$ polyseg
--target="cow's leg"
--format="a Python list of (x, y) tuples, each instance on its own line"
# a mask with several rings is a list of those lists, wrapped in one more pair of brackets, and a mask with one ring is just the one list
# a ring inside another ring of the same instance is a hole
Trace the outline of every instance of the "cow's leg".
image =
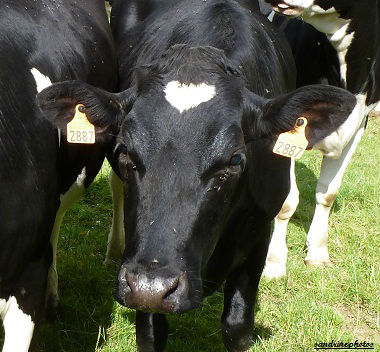
[(56, 310), (58, 306), (59, 295), (58, 294), (58, 276), (56, 266), (56, 256), (58, 241), (59, 231), (65, 212), (66, 211), (61, 211), (61, 207), (57, 213), (52, 233), (50, 238), (50, 242), (52, 247), (52, 263), (49, 269), (48, 274), (47, 286), (46, 301), (46, 315), (48, 319), (53, 319), (56, 314)]
[(254, 313), (254, 304), (262, 271), (264, 266), (270, 238), (270, 226), (267, 224), (264, 234), (258, 242), (247, 259), (245, 263), (230, 273), (226, 281), (224, 292), (224, 308), (222, 316), (222, 332), (223, 340), (228, 352), (243, 352), (248, 351), (252, 342), (253, 335)]
[(31, 316), (23, 312), (23, 311), (19, 306), (15, 297), (11, 296), (6, 303), (2, 304), (0, 299), (0, 309), (3, 304), (0, 314), (3, 321), (4, 330), (5, 334), (5, 338), (2, 352), (27, 352), (33, 335), (34, 325)]
[(307, 254), (304, 262), (309, 265), (319, 266), (325, 264), (331, 264), (328, 251), (328, 219), (331, 208), (338, 194), (344, 173), (363, 135), (365, 127), (365, 121), (363, 121), (361, 126), (351, 140), (345, 147), (340, 157), (336, 159), (324, 157), (322, 163), (320, 175), (317, 186), (316, 195), (316, 206), (314, 216), (307, 237)]
[(46, 298), (46, 309), (48, 317), (53, 317), (56, 311), (58, 304), (59, 297), (58, 292), (58, 278), (56, 264), (56, 257), (58, 241), (59, 231), (62, 221), (67, 210), (83, 195), (85, 189), (84, 184), (86, 176), (85, 167), (79, 176), (78, 176), (76, 181), (65, 194), (61, 196), (60, 206), (57, 212), (55, 221), (50, 239), (51, 247), (52, 245), (53, 258), (51, 266), (48, 272), (48, 280)]
[(166, 344), (168, 333), (168, 323), (166, 318), (164, 314), (149, 313), (138, 311), (136, 311), (136, 338), (137, 348), (138, 352), (159, 352), (164, 351)]
[(125, 243), (124, 218), (124, 186), (122, 182), (112, 169), (109, 175), (109, 182), (112, 193), (113, 207), (113, 215), (112, 226), (108, 238), (108, 242), (106, 255), (105, 262), (106, 265), (114, 264), (119, 262), (124, 251)]
[(299, 203), (299, 191), (296, 183), (295, 170), (295, 160), (291, 161), (290, 175), (291, 189), (278, 215), (276, 216), (274, 224), (274, 229), (267, 256), (265, 268), (264, 267), (263, 275), (269, 279), (283, 277), (286, 273), (286, 266), (288, 249), (286, 242), (287, 227), (290, 219), (294, 213)]

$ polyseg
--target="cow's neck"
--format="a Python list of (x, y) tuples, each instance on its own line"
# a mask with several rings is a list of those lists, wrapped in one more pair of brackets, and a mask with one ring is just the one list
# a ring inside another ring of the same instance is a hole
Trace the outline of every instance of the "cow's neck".
[(380, 100), (380, 36), (379, 13), (378, 4), (370, 9), (372, 11), (359, 14), (353, 20), (340, 18), (336, 12), (327, 14), (323, 16), (315, 16), (303, 19), (320, 31), (325, 33), (333, 46), (336, 49), (340, 65), (340, 71), (342, 82), (348, 90), (357, 95), (361, 94), (367, 96), (366, 105), (371, 105)]

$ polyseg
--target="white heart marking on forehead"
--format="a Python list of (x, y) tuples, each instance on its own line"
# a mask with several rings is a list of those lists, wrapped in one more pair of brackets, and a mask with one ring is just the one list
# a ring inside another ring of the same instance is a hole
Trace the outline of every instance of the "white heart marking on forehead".
[(192, 84), (187, 85), (181, 83), (177, 81), (170, 81), (166, 86), (164, 90), (166, 100), (181, 113), (189, 109), (197, 106), (212, 99), (216, 94), (216, 90), (214, 85), (209, 85), (205, 83), (202, 83), (198, 85)]

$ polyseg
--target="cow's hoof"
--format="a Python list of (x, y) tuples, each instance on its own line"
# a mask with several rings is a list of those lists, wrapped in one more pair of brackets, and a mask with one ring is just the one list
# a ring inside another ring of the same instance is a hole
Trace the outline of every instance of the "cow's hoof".
[(286, 275), (286, 265), (285, 265), (281, 263), (275, 263), (267, 262), (262, 275), (267, 279), (277, 279), (282, 277)]
[(332, 266), (333, 264), (329, 259), (327, 260), (323, 260), (309, 259), (305, 259), (305, 263), (307, 266), (320, 267), (328, 266)]

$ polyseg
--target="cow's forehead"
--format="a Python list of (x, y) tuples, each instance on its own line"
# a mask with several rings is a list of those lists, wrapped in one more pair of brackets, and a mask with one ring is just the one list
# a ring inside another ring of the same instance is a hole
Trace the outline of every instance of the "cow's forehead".
[[(132, 148), (148, 157), (154, 155), (169, 143), (177, 151), (191, 153), (195, 150), (217, 149), (221, 152), (234, 146), (243, 143), (243, 134), (240, 127), (241, 121), (241, 111), (236, 107), (230, 105), (217, 94), (217, 87), (206, 83), (197, 85), (182, 85), (175, 81), (171, 81), (166, 84), (161, 92), (145, 96), (136, 100), (133, 108), (126, 118), (121, 127), (120, 138), (126, 146)], [(194, 95), (190, 99), (185, 99), (190, 93)]]

